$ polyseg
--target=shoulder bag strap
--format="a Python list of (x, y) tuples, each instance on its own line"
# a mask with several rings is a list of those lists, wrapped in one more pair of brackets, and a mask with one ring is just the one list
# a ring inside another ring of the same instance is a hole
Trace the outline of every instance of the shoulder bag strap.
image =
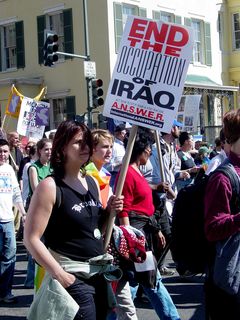
[(223, 164), (214, 171), (215, 172), (220, 172), (227, 176), (230, 181), (232, 189), (232, 196), (230, 205), (231, 207), (231, 212), (234, 214), (240, 210), (240, 179), (234, 167), (230, 162), (229, 159), (226, 159)]

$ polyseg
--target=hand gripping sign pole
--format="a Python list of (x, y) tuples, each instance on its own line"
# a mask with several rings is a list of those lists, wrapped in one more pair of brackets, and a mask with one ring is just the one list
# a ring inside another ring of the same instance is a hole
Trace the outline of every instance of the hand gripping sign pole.
[[(115, 193), (117, 197), (121, 196), (124, 183), (126, 176), (129, 163), (136, 137), (138, 129), (138, 126), (134, 125), (133, 125), (130, 132), (130, 136), (129, 137), (125, 155), (123, 161), (117, 184), (116, 191)], [(106, 251), (111, 238), (116, 212), (112, 210), (109, 216), (109, 217), (105, 235), (104, 248), (105, 252)]]

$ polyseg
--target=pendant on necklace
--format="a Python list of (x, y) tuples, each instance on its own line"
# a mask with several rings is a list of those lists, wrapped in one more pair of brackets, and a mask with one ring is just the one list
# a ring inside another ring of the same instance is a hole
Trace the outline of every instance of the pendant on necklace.
[(93, 233), (95, 238), (99, 240), (101, 237), (101, 233), (99, 229), (97, 228), (95, 228)]

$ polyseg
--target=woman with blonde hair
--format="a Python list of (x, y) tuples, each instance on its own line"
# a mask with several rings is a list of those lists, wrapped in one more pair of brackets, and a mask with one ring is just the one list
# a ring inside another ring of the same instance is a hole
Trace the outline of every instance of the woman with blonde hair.
[(94, 177), (97, 181), (99, 185), (102, 203), (103, 207), (106, 207), (108, 199), (112, 194), (112, 190), (109, 184), (111, 175), (105, 167), (104, 169), (104, 165), (110, 162), (112, 156), (113, 138), (112, 134), (108, 130), (100, 129), (95, 129), (90, 133), (92, 133), (93, 145), (93, 153), (91, 157), (90, 162), (85, 168), (88, 174)]
[[(91, 161), (86, 167), (87, 174), (91, 175), (96, 179), (99, 185), (102, 205), (105, 207), (109, 198), (113, 193), (112, 189), (110, 185), (110, 181), (111, 175), (104, 166), (110, 162), (112, 155), (112, 150), (114, 138), (111, 133), (107, 130), (101, 129), (92, 129), (93, 147), (93, 153), (91, 157)], [(116, 313), (112, 312), (107, 319), (109, 320), (116, 319), (116, 315), (117, 313), (118, 318), (121, 319), (137, 320), (136, 311), (133, 301), (132, 300), (129, 284), (127, 281), (122, 288), (121, 293), (116, 295), (117, 302)]]

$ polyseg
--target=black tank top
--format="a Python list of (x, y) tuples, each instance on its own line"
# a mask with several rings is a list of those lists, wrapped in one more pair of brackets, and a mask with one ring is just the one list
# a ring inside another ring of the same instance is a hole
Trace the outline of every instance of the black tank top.
[(56, 186), (61, 190), (61, 197), (60, 204), (54, 206), (46, 229), (44, 233), (45, 242), (47, 246), (57, 252), (74, 260), (81, 261), (85, 261), (97, 255), (103, 254), (103, 240), (99, 230), (101, 228), (100, 224), (101, 224), (104, 212), (98, 198), (98, 190), (95, 182), (90, 176), (86, 176), (88, 187), (88, 192), (84, 195), (81, 194), (74, 190), (62, 181), (55, 178)]
[[(184, 170), (192, 168), (196, 166), (196, 165), (192, 157), (190, 158), (188, 158), (180, 149), (177, 153), (179, 158), (180, 158), (181, 162), (181, 170)], [(190, 173), (191, 177), (192, 177), (196, 175), (195, 173)]]

